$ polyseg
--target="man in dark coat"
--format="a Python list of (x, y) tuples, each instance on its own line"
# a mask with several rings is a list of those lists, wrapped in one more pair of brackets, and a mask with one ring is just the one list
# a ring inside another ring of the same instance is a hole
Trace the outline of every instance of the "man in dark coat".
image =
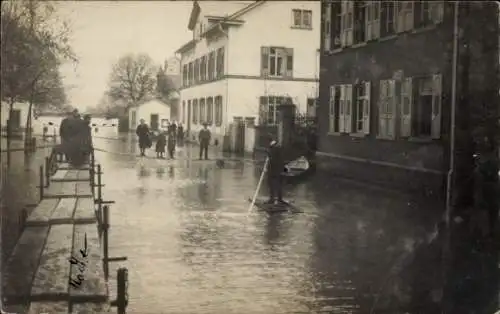
[(280, 203), (285, 203), (282, 197), (283, 195), (282, 188), (283, 190), (283, 180), (282, 173), (284, 169), (285, 162), (284, 161), (283, 151), (281, 147), (277, 142), (273, 140), (270, 144), (270, 146), (267, 151), (268, 160), (267, 171), (267, 177), (270, 196), (269, 200), (266, 202), (269, 204), (274, 204), (276, 200)]
[(145, 152), (146, 148), (150, 148), (151, 147), (151, 143), (149, 127), (145, 124), (145, 120), (144, 119), (140, 119), (140, 124), (137, 126), (136, 133), (138, 137), (139, 142), (140, 154), (141, 156), (145, 156)]
[(76, 138), (79, 132), (81, 119), (80, 120), (80, 115), (77, 109), (74, 109), (69, 116), (62, 120), (59, 131), (61, 139), (61, 146), (64, 153), (67, 161), (72, 162), (72, 159), (75, 157), (76, 149), (79, 146), (74, 142), (76, 142)]
[(179, 145), (183, 145), (184, 135), (184, 131), (183, 126), (180, 122), (179, 125), (177, 129), (177, 136), (179, 144)]
[(208, 129), (207, 127), (207, 123), (203, 123), (203, 129), (200, 130), (198, 138), (199, 138), (200, 145), (200, 149), (199, 158), (201, 161), (203, 154), (205, 160), (208, 160), (208, 148), (211, 137), (211, 133)]

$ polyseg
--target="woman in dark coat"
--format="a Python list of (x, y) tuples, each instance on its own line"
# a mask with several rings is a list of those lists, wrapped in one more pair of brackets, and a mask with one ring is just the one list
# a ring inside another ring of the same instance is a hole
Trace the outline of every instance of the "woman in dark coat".
[(151, 147), (151, 143), (149, 127), (145, 124), (145, 120), (144, 119), (140, 119), (140, 123), (136, 129), (136, 133), (138, 137), (139, 142), (140, 154), (141, 156), (145, 156), (145, 152), (146, 148), (150, 148)]

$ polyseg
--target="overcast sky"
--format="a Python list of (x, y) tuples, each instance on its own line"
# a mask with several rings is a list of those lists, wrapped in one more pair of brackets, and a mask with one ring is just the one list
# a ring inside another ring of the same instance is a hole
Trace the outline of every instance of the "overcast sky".
[(121, 56), (128, 53), (148, 53), (159, 65), (172, 56), (177, 49), (193, 37), (187, 27), (189, 16), (192, 6), (192, 1), (84, 1), (61, 2), (57, 4), (60, 8), (60, 14), (71, 21), (73, 30), (72, 45), (79, 58), (79, 64), (75, 67), (71, 64), (64, 65), (61, 69), (69, 100), (72, 106), (83, 109), (89, 106), (94, 106), (98, 103), (106, 89), (111, 68), (114, 62)]

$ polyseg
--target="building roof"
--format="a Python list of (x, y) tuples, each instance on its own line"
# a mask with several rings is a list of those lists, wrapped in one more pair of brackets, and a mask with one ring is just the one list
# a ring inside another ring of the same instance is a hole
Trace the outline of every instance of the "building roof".
[[(256, 1), (194, 1), (188, 24), (188, 29), (193, 30), (202, 11), (204, 16), (216, 23), (209, 27), (204, 34), (208, 34), (214, 29), (219, 29), (221, 25), (228, 26), (233, 26), (242, 25), (245, 21), (236, 19), (267, 1), (262, 0)], [(192, 39), (177, 50), (176, 53), (182, 53), (191, 49), (196, 45), (196, 39)]]

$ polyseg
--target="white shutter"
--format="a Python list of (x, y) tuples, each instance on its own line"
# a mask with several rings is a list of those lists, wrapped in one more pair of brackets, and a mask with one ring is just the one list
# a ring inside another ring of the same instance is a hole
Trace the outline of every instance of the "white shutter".
[(340, 95), (339, 114), (339, 120), (338, 118), (339, 124), (339, 132), (341, 133), (345, 132), (345, 97), (346, 99), (345, 93), (346, 95), (345, 88), (347, 86), (343, 85), (340, 85)]
[(412, 96), (412, 78), (405, 78), (402, 85), (401, 94), (401, 126), (400, 135), (403, 137), (411, 137), (412, 115), (412, 105), (413, 101)]
[(365, 98), (363, 100), (363, 133), (365, 134), (369, 134), (370, 132), (370, 111), (371, 101), (370, 103), (371, 95), (371, 83), (369, 82), (364, 82), (364, 94)]
[(405, 31), (412, 30), (414, 26), (414, 5), (413, 1), (405, 1), (403, 5), (406, 5), (405, 12)]
[(365, 7), (365, 17), (364, 15), (365, 22), (365, 35), (366, 41), (370, 41), (372, 38), (372, 22), (373, 6), (371, 2), (367, 2), (367, 4)]
[(396, 32), (403, 32), (404, 30), (404, 4), (400, 1), (395, 1), (394, 4), (395, 8), (394, 9), (395, 17), (394, 21), (396, 24)]
[(330, 4), (326, 4), (324, 20), (324, 29), (325, 27), (324, 36), (324, 51), (328, 51), (331, 50), (331, 23), (332, 23), (331, 19), (331, 15), (332, 5)]
[(351, 84), (347, 84), (346, 86), (345, 84), (345, 91), (344, 112), (344, 124), (345, 132), (347, 133), (351, 133), (352, 131), (352, 86)]
[(442, 91), (441, 93), (442, 87), (442, 79), (441, 74), (433, 75), (433, 86), (432, 109), (432, 115), (431, 134), (433, 139), (439, 139), (441, 134), (441, 107)]
[(381, 2), (375, 1), (374, 2), (373, 0), (371, 9), (372, 17), (371, 23), (372, 25), (372, 30), (371, 37), (372, 39), (376, 39), (380, 37), (380, 26), (381, 6)]
[(379, 83), (379, 88), (378, 111), (378, 135), (382, 137), (386, 137), (387, 135), (387, 122), (385, 109), (386, 107), (385, 103), (387, 100), (387, 81), (383, 80), (382, 79)]
[(388, 107), (387, 118), (388, 122), (387, 133), (388, 137), (392, 139), (395, 137), (395, 105), (395, 80), (389, 80), (388, 101)]

